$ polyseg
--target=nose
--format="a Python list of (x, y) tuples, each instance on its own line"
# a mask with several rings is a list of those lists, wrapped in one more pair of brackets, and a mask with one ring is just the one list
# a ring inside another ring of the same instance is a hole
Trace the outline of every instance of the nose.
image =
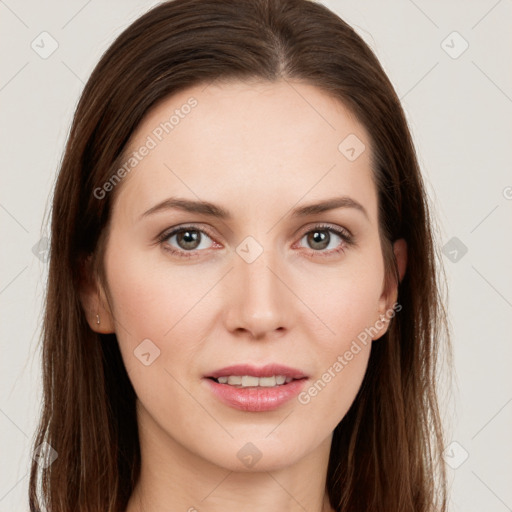
[(224, 290), (225, 296), (225, 321), (227, 329), (235, 335), (240, 336), (244, 333), (254, 339), (270, 338), (283, 333), (289, 324), (291, 313), (290, 299), (293, 295), (287, 288), (276, 261), (271, 256), (270, 252), (265, 250), (258, 258), (250, 263), (235, 255), (234, 267), (226, 281)]

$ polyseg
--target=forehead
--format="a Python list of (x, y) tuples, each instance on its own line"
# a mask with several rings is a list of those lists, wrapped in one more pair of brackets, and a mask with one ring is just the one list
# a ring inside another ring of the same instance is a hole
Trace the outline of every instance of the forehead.
[(291, 206), (301, 201), (307, 202), (343, 194), (352, 196), (365, 205), (371, 216), (376, 214), (376, 197), (372, 175), (370, 141), (366, 130), (341, 102), (312, 85), (282, 80), (277, 82), (233, 82), (196, 85), (164, 99), (147, 114), (132, 136), (126, 148), (124, 162), (128, 171), (124, 175), (116, 202), (136, 212), (170, 196), (198, 198), (226, 205), (238, 200), (246, 213), (255, 208), (276, 207), (276, 199)]

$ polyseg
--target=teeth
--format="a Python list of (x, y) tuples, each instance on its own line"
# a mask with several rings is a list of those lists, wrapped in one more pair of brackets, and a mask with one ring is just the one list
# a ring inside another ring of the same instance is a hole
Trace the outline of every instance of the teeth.
[(278, 376), (264, 377), (259, 378), (254, 376), (228, 376), (218, 377), (217, 381), (222, 384), (225, 384), (243, 387), (272, 387), (282, 385), (290, 382), (294, 379), (280, 375), (276, 375)]
[[(251, 387), (260, 385), (260, 379), (256, 377), (250, 376), (242, 376), (241, 379), (241, 383), (242, 387)], [(227, 384), (231, 384), (232, 378), (230, 377)]]

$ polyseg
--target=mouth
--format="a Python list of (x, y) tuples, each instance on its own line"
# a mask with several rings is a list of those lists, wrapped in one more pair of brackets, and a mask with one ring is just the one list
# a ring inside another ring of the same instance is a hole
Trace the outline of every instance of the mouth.
[(223, 384), (239, 388), (260, 387), (270, 388), (283, 386), (293, 381), (306, 379), (306, 377), (299, 379), (283, 376), (285, 375), (278, 375), (267, 377), (258, 377), (251, 375), (232, 375), (228, 376), (224, 376), (216, 378), (212, 377), (206, 377), (219, 384)]
[(275, 364), (271, 364), (261, 368), (257, 368), (250, 365), (237, 365), (224, 368), (205, 376), (205, 380), (211, 383), (209, 387), (218, 398), (227, 405), (248, 412), (262, 412), (276, 409), (298, 394), (309, 377), (299, 370)]
[(233, 365), (214, 371), (204, 377), (214, 380), (218, 383), (241, 387), (271, 387), (285, 385), (295, 380), (299, 380), (307, 378), (306, 374), (297, 369), (275, 363), (269, 364), (259, 368), (248, 364), (241, 364)]

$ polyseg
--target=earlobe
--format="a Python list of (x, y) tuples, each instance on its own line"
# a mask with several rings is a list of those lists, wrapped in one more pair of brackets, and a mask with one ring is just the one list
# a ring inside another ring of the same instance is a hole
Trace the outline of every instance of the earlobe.
[(96, 309), (92, 319), (93, 323), (92, 326), (88, 315), (88, 322), (92, 330), (98, 333), (106, 334), (110, 334), (115, 332), (114, 326), (113, 319), (110, 309), (107, 304), (105, 295), (104, 295), (103, 291), (97, 295), (96, 304)]
[(108, 305), (104, 291), (96, 278), (92, 277), (90, 266), (90, 258), (82, 265), (80, 275), (80, 300), (88, 323), (91, 329), (95, 332), (105, 334), (115, 333), (114, 328), (113, 318)]

